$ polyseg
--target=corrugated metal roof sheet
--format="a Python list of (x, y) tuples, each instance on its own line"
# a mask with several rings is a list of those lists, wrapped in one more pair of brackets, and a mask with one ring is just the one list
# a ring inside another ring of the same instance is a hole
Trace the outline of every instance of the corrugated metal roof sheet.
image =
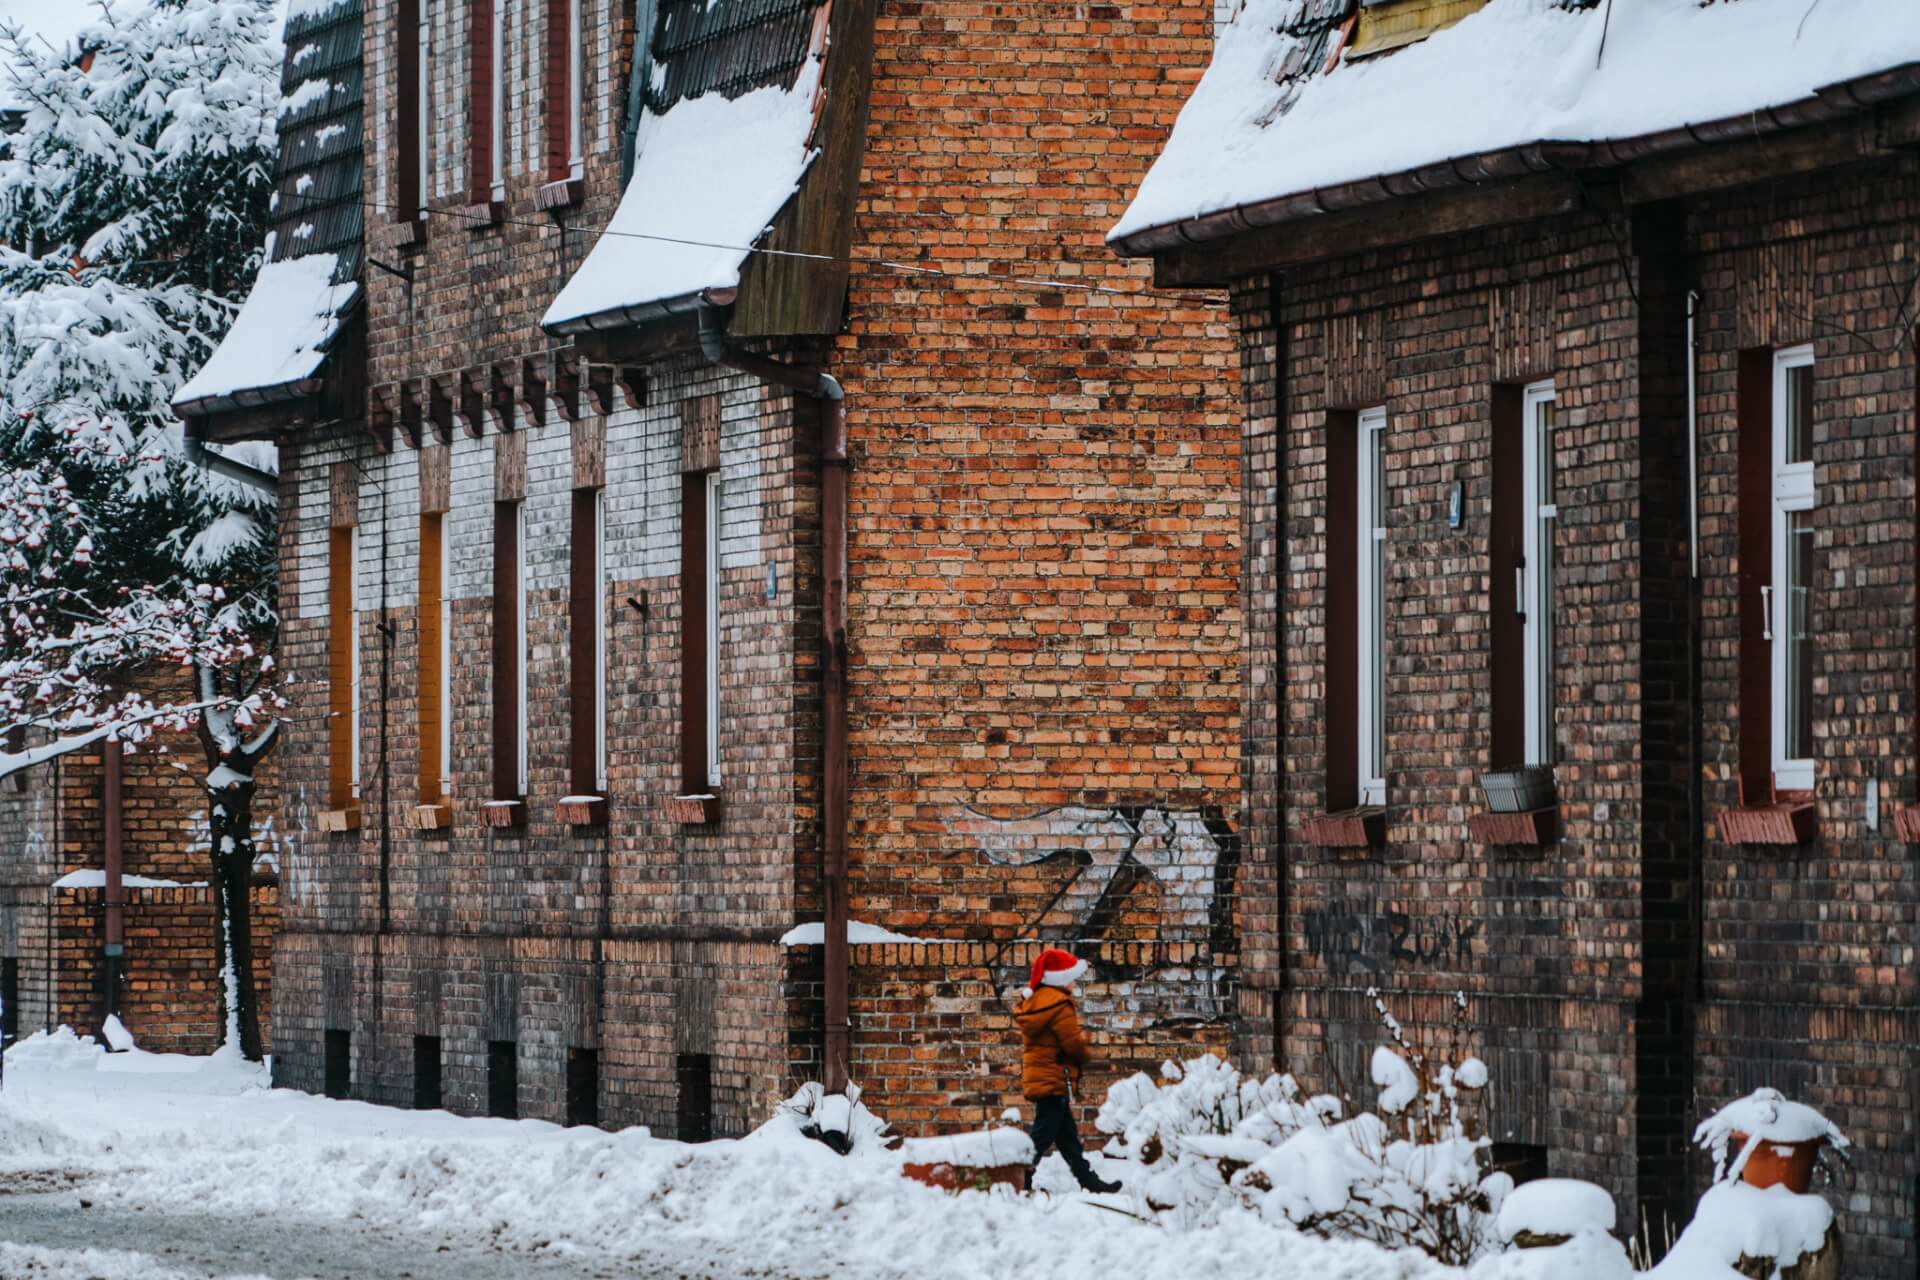
[(659, 70), (648, 86), (644, 107), (658, 116), (680, 100), (715, 91), (730, 99), (766, 85), (790, 86), (806, 56), (819, 0), (661, 0), (651, 54)]
[[(335, 283), (358, 279), (362, 264), (364, 231), (362, 206), (363, 92), (362, 32), (363, 0), (348, 0), (315, 13), (296, 10), (289, 19), (285, 35), (287, 54), (282, 76), (283, 99), (304, 102), (297, 110), (283, 114), (279, 123), (280, 146), (276, 172), (276, 203), (271, 219), (274, 261), (316, 252), (332, 252), (339, 258)], [(305, 86), (325, 84), (317, 93)]]

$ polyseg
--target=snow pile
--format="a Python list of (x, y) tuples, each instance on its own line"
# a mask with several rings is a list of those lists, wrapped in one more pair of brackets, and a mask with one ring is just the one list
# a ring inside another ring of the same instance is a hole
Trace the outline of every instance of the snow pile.
[[(1557, 0), (1497, 0), (1414, 46), (1290, 82), (1280, 73), (1303, 57), (1302, 40), (1291, 33), (1309, 0), (1246, 0), (1112, 238), (1246, 204), (1532, 142), (1620, 139), (1740, 115), (1809, 98), (1821, 87), (1920, 60), (1920, 27), (1907, 0), (1756, 0), (1704, 5), (1696, 0), (1647, 0), (1570, 12)], [(1418, 127), (1372, 127), (1379, 121), (1418, 122)]]
[(1003, 1127), (994, 1129), (904, 1140), (896, 1151), (905, 1164), (950, 1165), (959, 1168), (988, 1168), (1011, 1165), (1028, 1165), (1034, 1162), (1035, 1150), (1032, 1140), (1024, 1130)]
[[(848, 920), (848, 940), (850, 945), (896, 944), (929, 945), (939, 941), (899, 934), (877, 925), (856, 920)], [(825, 922), (809, 922), (796, 926), (781, 937), (778, 943), (785, 947), (825, 945)]]
[(821, 1083), (809, 1081), (778, 1107), (773, 1118), (754, 1135), (771, 1137), (788, 1134), (818, 1142), (843, 1155), (864, 1156), (884, 1151), (897, 1140), (889, 1136), (887, 1124), (860, 1102), (860, 1086), (849, 1084), (844, 1094), (829, 1094)]
[(1742, 1258), (1773, 1259), (1781, 1269), (1792, 1265), (1804, 1255), (1819, 1250), (1834, 1219), (1831, 1207), (1819, 1196), (1794, 1194), (1782, 1185), (1761, 1189), (1739, 1182), (1718, 1182), (1700, 1198), (1692, 1221), (1663, 1260), (1647, 1275), (1658, 1280), (1733, 1280), (1743, 1274), (1734, 1267)]
[(646, 114), (638, 130), (634, 173), (607, 229), (542, 318), (546, 327), (609, 311), (738, 285), (741, 267), (755, 244), (796, 189), (812, 157), (807, 145), (813, 126), (823, 58), (818, 52), (808, 58), (791, 89), (767, 86), (729, 100), (714, 92), (679, 102), (660, 115)]
[(1617, 1210), (1611, 1197), (1603, 1188), (1578, 1179), (1543, 1178), (1514, 1189), (1502, 1203), (1496, 1223), (1500, 1239), (1507, 1242), (1524, 1233), (1540, 1236), (1575, 1236), (1587, 1231), (1611, 1232), (1616, 1224)]
[[(1694, 1135), (1694, 1143), (1705, 1148), (1714, 1156), (1714, 1181), (1738, 1178), (1754, 1150), (1763, 1142), (1788, 1144), (1822, 1140), (1835, 1152), (1844, 1153), (1851, 1144), (1842, 1132), (1815, 1108), (1786, 1099), (1779, 1091), (1764, 1087), (1729, 1104), (1701, 1123)], [(1745, 1142), (1729, 1162), (1729, 1147), (1735, 1135), (1745, 1135)]]
[(119, 1050), (121, 1037), (125, 1037), (125, 1050), (115, 1052), (66, 1026), (21, 1039), (7, 1049), (4, 1056), (4, 1082), (9, 1095), (19, 1090), (32, 1094), (48, 1083), (67, 1085), (82, 1077), (90, 1088), (111, 1092), (233, 1094), (269, 1086), (269, 1074), (264, 1064), (249, 1062), (229, 1045), (208, 1056), (153, 1053), (134, 1047), (132, 1037), (115, 1021), (105, 1032)]
[(312, 377), (320, 368), (326, 353), (358, 291), (358, 283), (334, 284), (332, 278), (339, 262), (334, 254), (318, 252), (265, 263), (228, 333), (203, 367), (172, 397), (175, 405), (231, 394), (237, 391), (278, 386)]

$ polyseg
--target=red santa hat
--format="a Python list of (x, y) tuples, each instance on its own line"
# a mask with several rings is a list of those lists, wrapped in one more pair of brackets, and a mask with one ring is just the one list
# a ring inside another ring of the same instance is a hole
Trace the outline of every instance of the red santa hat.
[(1040, 986), (1068, 987), (1088, 972), (1088, 964), (1059, 948), (1046, 948), (1036, 957), (1031, 968), (1030, 985), (1023, 990), (1023, 998), (1030, 998)]

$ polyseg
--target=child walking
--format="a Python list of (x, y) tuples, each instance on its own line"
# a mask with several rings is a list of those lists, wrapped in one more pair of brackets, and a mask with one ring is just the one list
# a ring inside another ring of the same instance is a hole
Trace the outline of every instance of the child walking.
[(1080, 1028), (1069, 988), (1088, 971), (1088, 965), (1062, 949), (1047, 948), (1032, 963), (1031, 982), (1013, 1013), (1023, 1038), (1023, 1092), (1036, 1106), (1031, 1135), (1035, 1149), (1035, 1170), (1050, 1148), (1057, 1146), (1081, 1188), (1091, 1192), (1108, 1193), (1120, 1190), (1119, 1184), (1102, 1179), (1091, 1169), (1080, 1143), (1071, 1108), (1072, 1087), (1093, 1055)]

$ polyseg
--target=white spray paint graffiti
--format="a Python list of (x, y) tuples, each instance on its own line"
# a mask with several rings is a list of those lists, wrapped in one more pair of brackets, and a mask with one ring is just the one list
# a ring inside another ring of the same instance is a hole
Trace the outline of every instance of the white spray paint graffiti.
[(964, 806), (947, 821), (950, 832), (968, 839), (991, 863), (1022, 867), (1062, 856), (1081, 864), (1081, 872), (1062, 899), (1078, 928), (1091, 922), (1105, 905), (1120, 873), (1133, 865), (1145, 870), (1159, 884), (1164, 902), (1161, 939), (1204, 941), (1217, 923), (1218, 881), (1224, 856), (1223, 835), (1197, 810), (1061, 807), (1014, 819), (995, 818)]

